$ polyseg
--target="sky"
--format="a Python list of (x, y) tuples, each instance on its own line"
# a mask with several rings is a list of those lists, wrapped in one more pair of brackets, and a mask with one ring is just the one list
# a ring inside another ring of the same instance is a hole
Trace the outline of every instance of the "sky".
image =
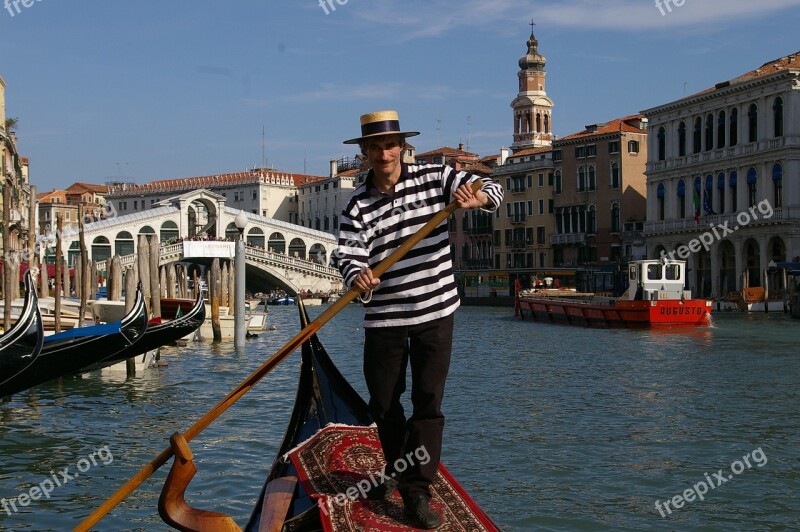
[(68, 186), (77, 181), (103, 184), (108, 180), (149, 181), (244, 171), (261, 164), (286, 172), (328, 175), (330, 159), (355, 156), (356, 149), (341, 142), (359, 135), (359, 115), (376, 110), (398, 109), (402, 129), (422, 132), (411, 141), (418, 152), (461, 143), (481, 156), (495, 154), (513, 142), (511, 102), (517, 95), (518, 60), (525, 52), (533, 18), (540, 51), (547, 59), (547, 95), (554, 100), (552, 131), (558, 136), (685, 97), (799, 50), (800, 0), (674, 0), (658, 7), (653, 0), (426, 0), (322, 0), (262, 1), (252, 0), (8, 0), (0, 11), (0, 74), (6, 82), (6, 115), (17, 118), (18, 151), (30, 159), (30, 180), (40, 192)]

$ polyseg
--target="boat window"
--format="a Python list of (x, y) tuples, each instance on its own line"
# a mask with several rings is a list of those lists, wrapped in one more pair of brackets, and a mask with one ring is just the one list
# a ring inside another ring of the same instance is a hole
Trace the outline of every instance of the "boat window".
[(662, 268), (660, 264), (650, 264), (647, 268), (647, 276), (648, 280), (662, 280)]
[(668, 280), (680, 280), (680, 269), (679, 265), (668, 265), (665, 269), (665, 278)]

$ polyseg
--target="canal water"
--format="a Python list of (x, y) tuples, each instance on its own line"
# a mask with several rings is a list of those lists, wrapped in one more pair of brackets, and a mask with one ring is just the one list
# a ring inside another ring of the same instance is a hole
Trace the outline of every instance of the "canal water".
[[(685, 330), (600, 330), (517, 321), (508, 308), (461, 307), (457, 312), (454, 356), (445, 401), (446, 426), (443, 460), (454, 475), (503, 530), (692, 529), (772, 530), (796, 527), (800, 520), (800, 322), (779, 314), (716, 313), (711, 328)], [(169, 434), (186, 429), (299, 330), (296, 307), (271, 307), (270, 320), (277, 330), (263, 333), (238, 354), (230, 345), (199, 344), (162, 350), (168, 366), (128, 379), (97, 374), (43, 385), (0, 404), (0, 497), (16, 501), (16, 510), (0, 508), (0, 530), (64, 530), (74, 526), (167, 445)], [(293, 355), (191, 443), (200, 470), (186, 495), (192, 506), (226, 512), (244, 525), (284, 433), (295, 392), (299, 356)], [(362, 344), (361, 307), (351, 304), (318, 333), (335, 362), (360, 393), (366, 393), (360, 370)], [(166, 530), (155, 509), (167, 468), (163, 468), (102, 521), (96, 530)], [(50, 485), (54, 486), (47, 497), (31, 488)], [(323, 307), (311, 307), (313, 318)], [(71, 477), (64, 485), (62, 471)]]

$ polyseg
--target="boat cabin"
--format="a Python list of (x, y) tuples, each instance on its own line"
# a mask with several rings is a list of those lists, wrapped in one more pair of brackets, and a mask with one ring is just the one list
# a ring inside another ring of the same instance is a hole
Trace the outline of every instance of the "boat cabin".
[(638, 300), (670, 300), (691, 299), (691, 291), (684, 290), (686, 267), (686, 262), (669, 260), (654, 259), (648, 260), (631, 261), (628, 266), (629, 287), (621, 299)]

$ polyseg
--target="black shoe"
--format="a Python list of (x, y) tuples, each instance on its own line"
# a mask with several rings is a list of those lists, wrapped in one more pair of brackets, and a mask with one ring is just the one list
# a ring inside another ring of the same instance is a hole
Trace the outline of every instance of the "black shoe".
[(398, 481), (392, 477), (385, 481), (385, 482), (375, 486), (367, 492), (367, 498), (370, 500), (376, 500), (381, 501), (389, 499), (394, 491), (398, 488)]
[(429, 501), (429, 497), (422, 493), (417, 493), (404, 500), (405, 510), (406, 514), (414, 520), (414, 524), (423, 529), (436, 529), (441, 523), (440, 517), (430, 506)]

